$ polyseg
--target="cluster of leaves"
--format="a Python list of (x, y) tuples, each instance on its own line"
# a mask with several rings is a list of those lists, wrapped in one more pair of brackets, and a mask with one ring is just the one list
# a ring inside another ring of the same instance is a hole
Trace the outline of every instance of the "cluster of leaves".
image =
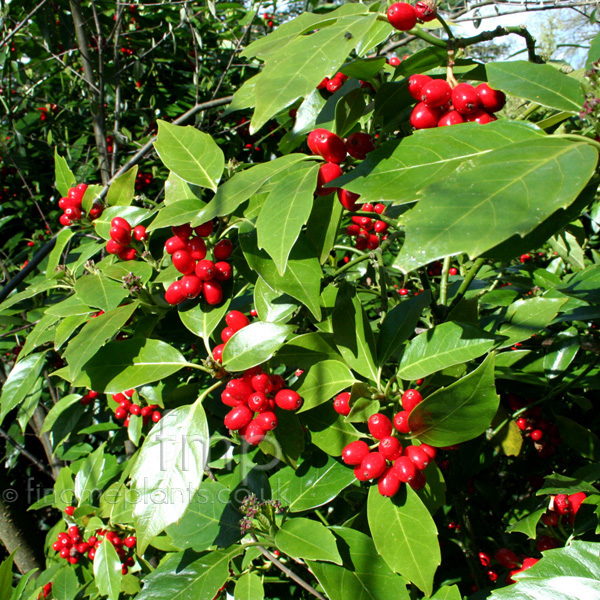
[[(564, 73), (552, 65), (523, 61), (485, 64), (452, 54), (453, 75), (460, 81), (483, 81), (522, 101), (521, 118), (411, 132), (406, 124), (413, 106), (406, 80), (413, 73), (446, 76), (448, 56), (445, 42), (423, 33), (432, 44), (393, 68), (369, 54), (394, 34), (378, 3), (303, 14), (246, 47), (243, 56), (264, 66), (239, 87), (227, 112), (252, 110), (249, 133), (259, 135), (275, 122), (282, 134), (271, 142), (275, 158), (238, 164), (239, 141), (158, 119), (155, 147), (164, 175), (164, 197), (152, 204), (136, 196), (136, 168), (114, 179), (104, 197), (102, 186), (89, 186), (82, 203), (86, 212), (99, 197), (105, 207), (100, 219), (61, 230), (52, 251), (23, 285), (0, 304), (3, 327), (29, 329), (24, 345), (10, 362), (0, 399), (0, 426), (9, 423), (6, 460), (21, 464), (26, 432), (34, 430), (47, 451), (52, 491), (26, 500), (46, 531), (45, 570), (22, 576), (11, 592), (13, 554), (0, 567), (0, 591), (13, 600), (32, 600), (52, 581), (51, 599), (209, 600), (226, 591), (236, 598), (462, 598), (566, 598), (565, 585), (576, 586), (578, 597), (598, 595), (599, 463), (598, 417), (592, 406), (599, 384), (600, 254), (596, 131), (578, 116), (584, 103), (583, 72)], [(407, 485), (392, 499), (381, 496), (376, 486), (359, 483), (339, 458), (348, 442), (369, 438), (366, 423), (371, 414), (398, 412), (403, 390), (417, 386), (426, 399), (412, 411), (403, 444), (426, 443), (438, 449), (437, 460), (426, 469), (427, 484), (417, 492)], [(331, 184), (361, 194), (361, 201), (385, 203), (389, 235), (379, 249), (365, 252), (352, 248), (345, 228), (350, 221), (335, 195), (314, 196), (321, 159), (305, 152), (306, 134), (318, 126), (344, 137), (360, 129), (377, 136), (377, 148), (362, 161), (348, 161), (343, 176)], [(164, 289), (179, 276), (163, 249), (173, 226), (196, 226), (215, 219), (212, 240), (227, 238), (234, 243), (234, 276), (219, 307), (197, 299), (172, 308), (164, 300)], [(255, 448), (225, 430), (220, 395), (228, 379), (258, 365), (283, 377), (305, 400), (299, 412), (277, 411), (279, 425)], [(66, 566), (50, 545), (73, 522), (88, 536), (104, 529), (137, 538), (135, 565), (126, 573), (112, 544), (101, 543), (93, 559)], [(102, 253), (115, 215), (145, 226), (150, 237), (139, 260), (126, 261)], [(536, 541), (543, 535), (554, 537), (558, 546), (504, 587), (507, 572), (494, 565), (492, 578), (476, 557), (506, 546), (522, 557), (541, 557)], [(165, 416), (148, 431), (133, 413), (126, 428), (116, 421), (110, 395), (132, 389), (134, 401), (160, 406)], [(588, 496), (574, 519), (550, 528), (542, 519), (555, 495), (582, 492)], [(226, 343), (220, 364), (211, 358), (227, 313), (233, 309), (258, 315)], [(56, 188), (61, 195), (78, 182), (69, 167), (81, 156), (55, 157)], [(516, 420), (523, 415), (559, 432), (552, 440), (525, 437)], [(334, 95), (317, 90), (317, 85), (340, 70), (350, 78)], [(343, 417), (333, 409), (332, 398), (350, 390), (351, 413)], [(90, 389), (101, 394), (93, 403), (81, 402)], [(541, 107), (546, 112), (542, 121), (526, 120)]]

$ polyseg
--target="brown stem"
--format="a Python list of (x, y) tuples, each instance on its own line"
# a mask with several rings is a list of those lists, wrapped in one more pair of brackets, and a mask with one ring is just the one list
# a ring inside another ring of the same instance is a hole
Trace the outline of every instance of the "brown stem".
[(54, 480), (56, 480), (56, 478), (52, 472), (47, 469), (39, 459), (38, 459), (9, 435), (4, 429), (0, 428), (0, 436), (7, 440), (10, 444), (14, 446), (16, 450), (25, 457), (38, 467), (42, 472)]
[(44, 410), (38, 406), (35, 411), (31, 423), (31, 425), (36, 435), (42, 444), (54, 477), (53, 478), (57, 478), (62, 467), (62, 463), (54, 454), (51, 442), (47, 432), (41, 434), (41, 432), (45, 418)]

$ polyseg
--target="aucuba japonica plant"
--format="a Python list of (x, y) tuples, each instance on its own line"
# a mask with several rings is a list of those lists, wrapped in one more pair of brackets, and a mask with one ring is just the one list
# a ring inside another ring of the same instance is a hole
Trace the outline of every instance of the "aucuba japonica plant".
[[(55, 172), (60, 229), (50, 253), (28, 268), (28, 279), (2, 297), (0, 316), (8, 326), (29, 331), (19, 352), (8, 357), (0, 404), (0, 432), (10, 446), (26, 453), (53, 485), (27, 505), (43, 524), (45, 562), (38, 571), (22, 569), (7, 599), (177, 600), (286, 598), (457, 599), (563, 598), (567, 580), (579, 598), (598, 596), (599, 463), (598, 417), (600, 284), (597, 101), (598, 39), (593, 42), (585, 73), (545, 64), (526, 28), (503, 27), (468, 38), (458, 38), (436, 4), (428, 2), (349, 4), (299, 16), (275, 27), (270, 13), (263, 13), (268, 35), (259, 36), (241, 52), (255, 74), (242, 80), (220, 119), (235, 117), (249, 136), (275, 136), (271, 155), (242, 159), (219, 135), (159, 118), (152, 147), (161, 163), (164, 191), (151, 199), (142, 193), (146, 181), (133, 166), (103, 185), (77, 178), (78, 167), (56, 152)], [(525, 38), (529, 61), (481, 63), (468, 55), (471, 46), (509, 34)], [(426, 46), (392, 65), (379, 52), (400, 31), (417, 37)], [(42, 441), (45, 464), (13, 437), (30, 430)], [(10, 554), (0, 567), (0, 581), (9, 582), (18, 551), (2, 538)]]

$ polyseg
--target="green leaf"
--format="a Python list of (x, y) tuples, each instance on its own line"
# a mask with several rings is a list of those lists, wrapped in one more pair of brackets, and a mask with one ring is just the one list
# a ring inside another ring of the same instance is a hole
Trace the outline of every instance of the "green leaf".
[(335, 133), (341, 137), (345, 137), (351, 132), (353, 127), (358, 123), (366, 109), (366, 105), (364, 97), (364, 91), (361, 87), (351, 91), (340, 98), (336, 105), (335, 112)]
[(138, 541), (138, 550), (141, 554), (151, 541), (168, 526), (178, 521), (185, 513), (201, 483), (208, 456), (209, 434), (205, 412), (200, 399), (192, 405), (181, 406), (167, 413), (152, 429), (145, 440), (131, 474), (132, 487), (140, 496), (134, 508), (135, 527)]
[(562, 293), (585, 301), (594, 304), (600, 303), (600, 265), (591, 266), (577, 273), (570, 278), (567, 284), (556, 288)]
[(198, 130), (191, 126), (177, 126), (158, 119), (158, 134), (154, 146), (165, 166), (185, 181), (215, 191), (224, 169), (224, 155), (211, 136)]
[(335, 184), (360, 194), (368, 201), (393, 200), (400, 204), (410, 203), (417, 199), (428, 186), (444, 179), (467, 166), (477, 162), (492, 150), (517, 142), (537, 139), (543, 136), (542, 132), (527, 124), (507, 121), (495, 121), (482, 128), (475, 124), (465, 124), (459, 128), (436, 128), (419, 131), (401, 141), (388, 142), (369, 154), (356, 168), (336, 180)]
[(110, 311), (118, 307), (121, 302), (129, 295), (129, 292), (119, 283), (109, 279), (101, 275), (86, 275), (78, 280), (75, 285), (75, 290), (78, 297), (86, 304), (100, 309), (106, 312)]
[(386, 58), (382, 56), (380, 57), (375, 57), (353, 60), (345, 64), (340, 70), (344, 74), (351, 78), (362, 80), (368, 80), (374, 78), (379, 73), (381, 69), (386, 63)]
[(559, 332), (553, 340), (548, 352), (544, 357), (544, 370), (548, 379), (553, 379), (564, 373), (572, 362), (579, 350), (580, 340), (576, 328), (572, 327), (564, 331)]
[[(94, 311), (77, 296), (71, 296), (51, 306), (46, 310), (46, 314), (53, 315), (66, 318), (57, 326), (57, 330), (68, 319), (67, 323), (69, 332), (66, 338), (70, 336), (74, 330), (70, 327), (70, 323), (75, 321), (74, 317), (78, 316), (87, 315)], [(81, 321), (78, 318), (77, 320), (81, 325)], [(64, 338), (63, 342), (67, 340)]]
[(84, 387), (109, 394), (141, 386), (167, 377), (183, 368), (187, 363), (182, 355), (168, 344), (159, 340), (134, 338), (128, 340), (108, 343), (83, 367), (83, 371), (72, 384), (78, 387)]
[(529, 515), (506, 528), (508, 533), (518, 532), (523, 533), (530, 539), (536, 539), (537, 535), (537, 525), (542, 515), (543, 515), (547, 509), (543, 508), (529, 514)]
[(598, 559), (600, 551), (600, 544), (596, 542), (587, 542), (574, 540), (568, 546), (551, 550), (544, 552), (541, 560), (528, 569), (514, 576), (518, 583), (494, 591), (488, 600), (541, 600), (550, 599), (555, 600), (594, 599), (600, 597), (600, 569)]
[(349, 387), (354, 383), (355, 379), (350, 370), (343, 362), (332, 360), (324, 360), (311, 365), (309, 369), (304, 372), (294, 387), (298, 393), (305, 400), (298, 412), (304, 412), (322, 404), (332, 399), (336, 394)]
[(281, 276), (285, 272), (289, 254), (303, 227), (307, 222), (311, 212), (319, 167), (315, 164), (310, 164), (304, 168), (295, 170), (289, 175), (278, 182), (268, 196), (262, 208), (256, 224), (258, 246), (266, 251), (272, 258)]
[(29, 286), (24, 290), (22, 292), (14, 293), (7, 298), (4, 302), (0, 303), (0, 311), (4, 311), (23, 300), (30, 298), (45, 291), (58, 287), (57, 281), (44, 281), (37, 284), (33, 284)]
[(433, 579), (441, 558), (436, 526), (428, 510), (410, 486), (404, 485), (398, 494), (392, 499), (382, 496), (374, 485), (370, 488), (368, 497), (367, 510), (369, 526), (376, 549), (391, 569), (407, 578), (429, 597), (433, 590)]
[(351, 286), (345, 285), (338, 292), (332, 317), (335, 342), (343, 358), (352, 369), (372, 381), (377, 381), (377, 369), (375, 365), (375, 341), (369, 321), (361, 303)]
[(414, 380), (422, 378), (451, 366), (468, 362), (488, 352), (495, 343), (495, 337), (474, 326), (456, 322), (447, 322), (436, 326), (416, 336), (408, 345), (403, 353), (399, 364), (398, 377), (405, 380)]
[(85, 364), (114, 336), (118, 333), (133, 314), (139, 305), (137, 301), (107, 312), (87, 322), (82, 328), (78, 335), (73, 338), (69, 343), (63, 354), (69, 365), (71, 378), (75, 378)]
[(22, 404), (34, 388), (43, 366), (45, 358), (45, 353), (38, 353), (27, 357), (14, 365), (4, 383), (0, 397), (0, 424), (2, 423), (9, 412)]
[(335, 346), (332, 335), (315, 332), (310, 332), (293, 338), (281, 348), (273, 360), (279, 364), (283, 364), (300, 368), (307, 371), (312, 365), (324, 360), (334, 360), (343, 361)]
[(218, 188), (216, 195), (200, 213), (191, 221), (192, 226), (197, 226), (214, 218), (231, 214), (244, 202), (259, 191), (265, 182), (272, 179), (279, 174), (284, 173), (294, 165), (310, 158), (303, 154), (290, 154), (265, 163), (259, 164), (237, 173)]
[(175, 546), (183, 550), (191, 548), (198, 553), (208, 549), (212, 546), (227, 547), (236, 542), (242, 537), (239, 524), (240, 515), (235, 509), (230, 499), (230, 491), (223, 485), (215, 481), (206, 480), (202, 483), (183, 516), (177, 523), (168, 527), (166, 531)]
[(49, 256), (46, 268), (46, 277), (51, 277), (57, 274), (55, 271), (61, 259), (65, 246), (67, 245), (74, 234), (74, 230), (68, 228), (61, 231), (57, 236), (55, 245)]
[(431, 294), (430, 290), (425, 290), (424, 292), (407, 300), (401, 302), (393, 308), (386, 316), (381, 326), (377, 340), (377, 346), (378, 364), (383, 365), (393, 356), (404, 342), (412, 336), (423, 311), (431, 303)]
[(30, 331), (26, 339), (22, 349), (19, 355), (19, 359), (22, 360), (38, 347), (54, 339), (55, 330), (54, 325), (60, 318), (56, 316), (47, 314), (46, 313)]
[[(596, 150), (589, 145), (548, 137), (508, 145), (491, 151), (464, 163), (455, 173), (433, 183), (422, 191), (420, 202), (405, 215), (406, 241), (393, 266), (407, 272), (438, 258), (463, 253), (474, 258), (516, 234), (523, 236), (531, 231), (554, 212), (571, 204), (585, 186), (594, 171), (598, 156)], [(434, 212), (437, 218), (430, 219)]]
[(239, 238), (244, 255), (250, 268), (261, 276), (272, 289), (289, 295), (303, 303), (309, 309), (316, 319), (320, 321), (321, 311), (319, 299), (322, 274), (321, 268), (314, 249), (303, 237), (299, 238), (291, 251), (286, 271), (283, 275), (279, 274), (272, 260), (267, 253), (258, 249), (256, 231), (253, 227), (250, 231), (240, 231)]
[(79, 588), (79, 583), (74, 570), (70, 564), (55, 573), (52, 582), (52, 592), (53, 600), (74, 600)]
[(298, 417), (295, 413), (286, 410), (276, 409), (278, 424), (274, 431), (263, 440), (259, 445), (260, 450), (265, 454), (272, 456), (295, 468), (298, 460), (305, 448), (305, 434), (303, 426)]
[(202, 338), (207, 343), (209, 343), (210, 337), (229, 309), (231, 298), (227, 296), (219, 306), (209, 306), (204, 304), (196, 304), (189, 308), (183, 309), (179, 308), (179, 316), (183, 324), (188, 330)]
[(282, 346), (286, 339), (295, 329), (295, 325), (289, 325), (273, 323), (255, 322), (236, 332), (228, 341), (223, 351), (222, 362), (230, 371), (241, 371), (266, 362)]
[(82, 198), (82, 208), (85, 212), (89, 212), (93, 205), (96, 200), (99, 199), (101, 193), (103, 189), (102, 185), (93, 185), (88, 185)]
[(344, 417), (335, 412), (331, 403), (327, 403), (322, 405), (303, 414), (302, 419), (307, 428), (311, 434), (311, 439), (312, 443), (331, 456), (340, 456), (344, 447), (350, 443), (364, 437), (353, 425), (344, 421)]
[(570, 494), (582, 491), (588, 494), (598, 494), (598, 490), (593, 485), (582, 479), (561, 475), (557, 473), (552, 473), (554, 474), (545, 477), (543, 488), (538, 489), (536, 495)]
[(175, 225), (189, 224), (206, 205), (204, 202), (196, 198), (192, 199), (182, 199), (175, 203), (167, 205), (159, 210), (158, 214), (151, 224), (147, 227), (147, 231), (149, 231)]
[(438, 389), (414, 408), (409, 417), (410, 432), (422, 442), (435, 446), (447, 446), (470, 440), (480, 435), (488, 428), (498, 409), (499, 397), (496, 393), (494, 378), (494, 355), (490, 354), (481, 365), (472, 372), (445, 388)]
[(600, 439), (594, 432), (573, 420), (563, 416), (557, 415), (556, 422), (559, 428), (560, 434), (564, 442), (583, 457), (595, 462), (600, 461)]
[(287, 323), (292, 317), (294, 313), (299, 307), (296, 301), (287, 294), (282, 294), (271, 289), (265, 281), (259, 277), (255, 285), (254, 292), (254, 304), (261, 321), (276, 323)]
[(139, 277), (142, 283), (147, 283), (151, 278), (154, 271), (151, 265), (147, 262), (135, 261), (123, 261), (105, 266), (102, 270), (103, 274), (110, 278), (123, 283), (123, 278), (132, 275)]
[(135, 185), (138, 168), (136, 164), (135, 166), (119, 176), (112, 182), (106, 196), (106, 202), (108, 206), (127, 206), (131, 205), (135, 192)]
[(74, 496), (74, 486), (73, 473), (69, 467), (63, 467), (60, 471), (54, 485), (54, 492), (55, 504), (58, 509), (63, 511), (68, 506), (72, 505)]
[(184, 553), (174, 554), (162, 562), (159, 567), (143, 578), (144, 586), (141, 592), (136, 596), (136, 600), (162, 600), (166, 598), (170, 600), (212, 600), (220, 588), (229, 578), (229, 563), (236, 556), (242, 553), (243, 549), (238, 544), (228, 549), (212, 551), (195, 560), (192, 554)]
[(201, 192), (200, 188), (189, 184), (171, 171), (165, 183), (165, 197), (164, 199), (165, 205), (170, 205), (185, 200), (193, 200), (197, 199)]
[(74, 493), (80, 504), (92, 504), (94, 491), (98, 488), (98, 484), (101, 478), (105, 463), (105, 455), (104, 450), (105, 444), (101, 444), (93, 453), (89, 454), (81, 466), (75, 477), (74, 486)]
[(108, 596), (109, 600), (118, 600), (121, 587), (122, 573), (121, 559), (119, 557), (113, 544), (105, 540), (97, 549), (93, 563), (93, 569), (96, 585), (100, 594), (104, 596)]
[(112, 219), (117, 216), (124, 218), (129, 222), (132, 227), (136, 226), (153, 214), (148, 209), (131, 206), (115, 206), (106, 208), (98, 219), (94, 220), (93, 224), (97, 234), (105, 240), (110, 238), (110, 231)]
[(409, 600), (409, 596), (406, 586), (407, 581), (392, 572), (383, 560), (380, 554), (376, 549), (370, 537), (359, 531), (341, 527), (336, 527), (331, 529), (340, 540), (338, 545), (343, 561), (343, 566), (338, 566), (334, 564), (308, 561), (310, 569), (323, 587), (328, 597), (332, 600)]
[(279, 550), (292, 557), (298, 559), (322, 560), (342, 565), (342, 560), (337, 549), (335, 537), (322, 523), (304, 518), (296, 517), (287, 520), (275, 535), (275, 543)]
[(459, 586), (454, 585), (450, 586), (444, 585), (432, 596), (432, 600), (462, 600), (462, 596), (458, 587)]
[(318, 251), (319, 255), (319, 262), (322, 264), (326, 262), (329, 257), (338, 235), (339, 227), (343, 211), (343, 207), (334, 193), (327, 196), (321, 196), (314, 204), (306, 228), (306, 237)]
[(13, 578), (12, 569), (13, 569), (15, 550), (5, 559), (4, 559), (0, 565), (0, 600), (10, 600), (13, 588), (12, 584)]
[(242, 575), (236, 582), (234, 590), (234, 600), (263, 600), (265, 592), (261, 579), (256, 573), (250, 572)]
[(78, 403), (81, 398), (81, 394), (70, 394), (60, 399), (56, 404), (54, 404), (45, 418), (41, 433), (44, 433), (51, 430), (53, 425), (61, 414), (70, 407), (75, 404)]
[(55, 173), (56, 187), (62, 197), (66, 197), (70, 188), (76, 185), (76, 180), (65, 159), (58, 154), (58, 149), (55, 147), (54, 159), (55, 157)]
[(552, 108), (573, 113), (579, 113), (585, 100), (579, 81), (562, 73), (553, 66), (546, 64), (537, 64), (525, 61), (506, 61), (502, 62), (488, 63), (486, 69), (489, 84), (492, 88), (501, 90), (509, 94)]
[(353, 470), (341, 464), (334, 459), (320, 452), (315, 452), (308, 456), (296, 470), (290, 467), (282, 469), (271, 476), (269, 482), (274, 498), (281, 500), (282, 504), (288, 507), (291, 512), (303, 512), (326, 504), (338, 496), (340, 492), (355, 481)]
[(586, 69), (590, 69), (592, 67), (592, 63), (596, 62), (600, 57), (600, 33), (599, 33), (592, 39), (585, 66)]

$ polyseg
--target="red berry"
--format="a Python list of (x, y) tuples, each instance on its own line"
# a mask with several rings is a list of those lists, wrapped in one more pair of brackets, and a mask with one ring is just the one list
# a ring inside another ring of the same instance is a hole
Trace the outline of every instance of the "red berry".
[(172, 255), (178, 251), (182, 251), (187, 249), (187, 242), (181, 238), (175, 236), (168, 239), (165, 243), (165, 249), (168, 254)]
[(408, 82), (408, 90), (410, 95), (416, 100), (420, 101), (421, 97), (421, 91), (424, 85), (432, 80), (432, 78), (426, 75), (420, 74), (414, 74), (409, 77)]
[(126, 247), (120, 244), (114, 240), (113, 239), (109, 239), (106, 244), (106, 250), (109, 254), (113, 254), (117, 255), (121, 253), (122, 251), (126, 250)]
[(195, 233), (200, 237), (206, 237), (210, 236), (213, 230), (214, 224), (212, 220), (194, 228)]
[(212, 351), (213, 359), (217, 362), (222, 362), (222, 355), (225, 344), (219, 344), (218, 346), (214, 347)]
[(535, 429), (530, 433), (531, 437), (534, 441), (538, 441), (542, 439), (543, 435), (543, 431), (539, 429)]
[(421, 95), (420, 99), (430, 108), (435, 108), (440, 107), (448, 103), (451, 99), (452, 89), (447, 81), (440, 79), (432, 79), (432, 80), (424, 84), (421, 90)]
[(128, 246), (131, 241), (131, 232), (128, 230), (120, 226), (113, 226), (110, 230), (109, 234), (112, 239), (123, 246)]
[(270, 431), (274, 429), (277, 425), (277, 418), (274, 412), (270, 411), (266, 411), (256, 416), (255, 420), (260, 426), (264, 431)]
[(505, 548), (500, 548), (495, 554), (495, 558), (497, 562), (507, 569), (514, 569), (518, 567), (521, 562), (518, 556), (513, 552), (509, 549)]
[(570, 505), (572, 515), (575, 515), (578, 511), (582, 503), (588, 496), (583, 492), (578, 492), (568, 496), (568, 501)]
[(449, 126), (460, 124), (464, 122), (464, 120), (460, 113), (454, 110), (452, 110), (443, 114), (438, 122), (438, 127)]
[(214, 264), (215, 271), (214, 278), (222, 282), (231, 279), (232, 275), (232, 268), (230, 264), (224, 261), (219, 261)]
[(68, 226), (72, 225), (72, 223), (70, 219), (64, 214), (60, 216), (59, 221), (61, 225), (65, 226), (69, 227)]
[(400, 481), (405, 483), (409, 483), (414, 480), (416, 476), (417, 470), (414, 464), (408, 456), (401, 456), (393, 463), (393, 468), (396, 475)]
[(61, 558), (63, 558), (68, 559), (70, 555), (70, 549), (66, 547), (64, 547), (60, 550), (59, 554)]
[(415, 477), (408, 483), (414, 491), (418, 490), (423, 488), (426, 484), (426, 479), (422, 471), (416, 470)]
[(504, 107), (506, 100), (506, 95), (501, 91), (492, 89), (487, 83), (480, 83), (475, 89), (483, 108), (490, 112), (494, 113), (499, 111)]
[(251, 386), (256, 392), (260, 392), (264, 394), (269, 394), (273, 391), (274, 387), (271, 379), (268, 374), (264, 373), (260, 373), (255, 375), (251, 378)]
[(187, 251), (194, 260), (197, 261), (204, 259), (207, 253), (206, 244), (202, 238), (198, 237), (194, 237), (189, 240), (187, 244)]
[(115, 418), (119, 420), (122, 420), (126, 418), (128, 413), (128, 410), (124, 408), (119, 406), (116, 410), (115, 413)]
[(137, 254), (137, 250), (136, 249), (131, 247), (127, 247), (122, 250), (118, 255), (121, 260), (127, 261), (134, 260)]
[(526, 570), (530, 568), (537, 563), (540, 559), (533, 558), (529, 557), (524, 559), (522, 565), (522, 570)]
[(550, 527), (554, 527), (558, 524), (559, 520), (559, 517), (557, 513), (553, 511), (552, 511), (542, 515), (541, 520), (546, 526)]
[(354, 474), (357, 480), (362, 481), (367, 481), (370, 479), (369, 478), (365, 476), (364, 472), (362, 470), (360, 465), (359, 465), (354, 468)]
[(204, 297), (207, 303), (212, 306), (217, 305), (222, 301), (223, 297), (223, 291), (221, 285), (218, 281), (214, 280), (204, 281), (203, 287), (203, 291)]
[(214, 256), (217, 261), (221, 261), (225, 260), (231, 256), (233, 250), (233, 246), (232, 242), (228, 239), (222, 239), (214, 246), (213, 251)]
[(428, 454), (419, 446), (412, 445), (407, 447), (406, 447), (404, 451), (406, 456), (410, 459), (418, 470), (423, 470), (430, 464), (431, 460)]
[(387, 14), (388, 20), (393, 27), (401, 31), (407, 31), (415, 27), (417, 20), (417, 15), (414, 7), (407, 3), (399, 2), (391, 5), (388, 9)]
[(252, 445), (258, 445), (264, 438), (266, 433), (255, 419), (249, 423), (245, 432), (244, 436), (247, 442)]
[(127, 220), (121, 217), (114, 217), (111, 221), (111, 228), (114, 227), (121, 227), (125, 229), (129, 232), (131, 231), (131, 226)]
[(161, 420), (162, 416), (161, 412), (159, 411), (154, 411), (151, 416), (151, 420), (155, 423), (159, 422)]
[(437, 449), (427, 444), (421, 443), (420, 448), (428, 455), (431, 460), (435, 459), (435, 457), (437, 453)]
[[(269, 402), (267, 397), (264, 393), (260, 392), (255, 392), (248, 397), (248, 406), (252, 411), (256, 412), (261, 413), (267, 410), (269, 406)], [(262, 427), (266, 430), (268, 428)]]
[(165, 293), (165, 300), (168, 304), (172, 305), (176, 305), (181, 303), (186, 299), (183, 293), (182, 287), (180, 281), (174, 281), (168, 288)]
[(192, 227), (188, 224), (185, 224), (177, 226), (172, 226), (171, 228), (173, 235), (178, 237), (183, 240), (187, 241), (192, 234)]
[(75, 525), (68, 527), (68, 534), (72, 539), (72, 537), (80, 535), (79, 527)]
[(147, 240), (149, 238), (148, 237), (145, 226), (140, 225), (133, 227), (133, 236), (135, 240), (142, 242)]
[(315, 129), (308, 135), (308, 145), (312, 152), (324, 158), (328, 162), (340, 164), (346, 157), (346, 147), (342, 139), (334, 133), (324, 129)]
[(374, 212), (378, 214), (383, 214), (386, 208), (384, 204), (379, 203), (374, 206)]
[(75, 509), (75, 507), (73, 506), (67, 506), (65, 509), (65, 513), (69, 516), (73, 516)]
[(407, 389), (403, 394), (401, 398), (402, 405), (404, 410), (410, 413), (419, 403), (423, 401), (422, 396), (418, 390), (412, 389)]
[(466, 83), (462, 83), (453, 88), (451, 94), (451, 99), (454, 109), (463, 115), (470, 115), (477, 111), (480, 107), (480, 100), (477, 91), (472, 85)]
[(418, 20), (422, 22), (428, 22), (436, 18), (436, 10), (427, 2), (420, 1), (415, 3), (415, 9), (416, 15)]
[(198, 262), (195, 267), (195, 273), (200, 279), (204, 281), (208, 281), (212, 280), (215, 276), (216, 271), (214, 263), (207, 259), (205, 259)]
[(481, 565), (485, 567), (489, 566), (491, 563), (491, 556), (487, 553), (483, 552), (479, 552), (479, 554), (478, 554)]
[(568, 494), (559, 494), (554, 497), (554, 506), (557, 512), (561, 515), (569, 514), (571, 510)]
[(441, 109), (435, 108), (431, 108), (421, 101), (414, 108), (410, 117), (410, 124), (416, 129), (424, 129), (437, 127), (438, 122), (441, 116)]
[(227, 327), (222, 330), (220, 335), (223, 342), (223, 343), (227, 343), (228, 340), (235, 334), (235, 330), (231, 327)]
[(191, 299), (195, 298), (199, 296), (202, 290), (202, 282), (197, 276), (193, 275), (185, 275), (180, 281), (180, 286), (181, 292), (185, 298)]
[(301, 396), (296, 392), (292, 390), (288, 389), (283, 389), (278, 391), (275, 397), (275, 402), (278, 407), (285, 410), (298, 410), (302, 406), (303, 400)]
[(338, 188), (337, 191), (338, 198), (343, 207), (350, 211), (354, 211), (360, 208), (356, 203), (360, 197), (360, 195), (351, 192), (342, 188)]
[(250, 385), (242, 378), (238, 378), (230, 380), (227, 384), (226, 390), (230, 392), (235, 398), (243, 402), (246, 402), (248, 398), (254, 391)]
[(465, 117), (465, 122), (476, 122), (479, 124), (485, 124), (497, 120), (495, 116), (488, 113), (484, 110), (480, 109), (472, 114)]
[(350, 134), (346, 140), (345, 146), (348, 153), (354, 158), (361, 160), (365, 158), (368, 153), (374, 150), (374, 146), (372, 138), (369, 134), (362, 132), (357, 132)]
[[(225, 317), (227, 325), (237, 331), (249, 325), (249, 320), (242, 312), (235, 310), (231, 310)], [(256, 390), (259, 391), (264, 391), (262, 390)]]
[(317, 187), (315, 191), (315, 195), (328, 195), (336, 191), (339, 188), (331, 187), (325, 188), (324, 186), (342, 175), (342, 171), (338, 164), (329, 162), (325, 162), (319, 169), (317, 181)]
[(362, 461), (369, 453), (369, 448), (365, 441), (358, 440), (348, 444), (342, 451), (342, 460), (345, 464), (353, 466), (360, 465)]
[(399, 412), (394, 416), (393, 422), (395, 429), (401, 433), (406, 434), (410, 433), (410, 428), (408, 423), (409, 411), (404, 410)]
[(558, 548), (560, 545), (559, 541), (556, 538), (545, 535), (543, 535), (536, 541), (536, 546), (539, 552), (543, 552), (552, 549)]
[(131, 414), (137, 416), (139, 416), (141, 413), (141, 408), (139, 405), (135, 404), (131, 404), (131, 405), (129, 408), (130, 415)]
[(224, 418), (224, 423), (227, 428), (231, 430), (239, 430), (249, 424), (253, 417), (253, 413), (247, 406), (242, 404), (232, 409)]
[(379, 452), (370, 452), (361, 462), (360, 468), (364, 476), (368, 479), (372, 479), (377, 478), (382, 475), (386, 468), (386, 460)]
[(377, 413), (368, 418), (368, 429), (372, 436), (379, 440), (390, 435), (392, 431), (392, 423), (388, 417), (380, 413)]
[(334, 400), (333, 405), (334, 409), (337, 413), (341, 415), (346, 416), (350, 413), (351, 409), (349, 403), (351, 396), (351, 392), (344, 392), (337, 395)]
[(402, 453), (402, 447), (400, 441), (396, 438), (392, 436), (386, 436), (381, 439), (378, 448), (379, 453), (383, 456), (386, 460), (393, 461), (400, 457)]
[(399, 490), (401, 483), (392, 467), (388, 467), (378, 479), (378, 488), (380, 495), (388, 497), (393, 497)]
[(187, 251), (183, 250), (177, 250), (172, 256), (173, 266), (181, 273), (185, 275), (189, 275), (195, 271), (196, 263), (192, 257)]

